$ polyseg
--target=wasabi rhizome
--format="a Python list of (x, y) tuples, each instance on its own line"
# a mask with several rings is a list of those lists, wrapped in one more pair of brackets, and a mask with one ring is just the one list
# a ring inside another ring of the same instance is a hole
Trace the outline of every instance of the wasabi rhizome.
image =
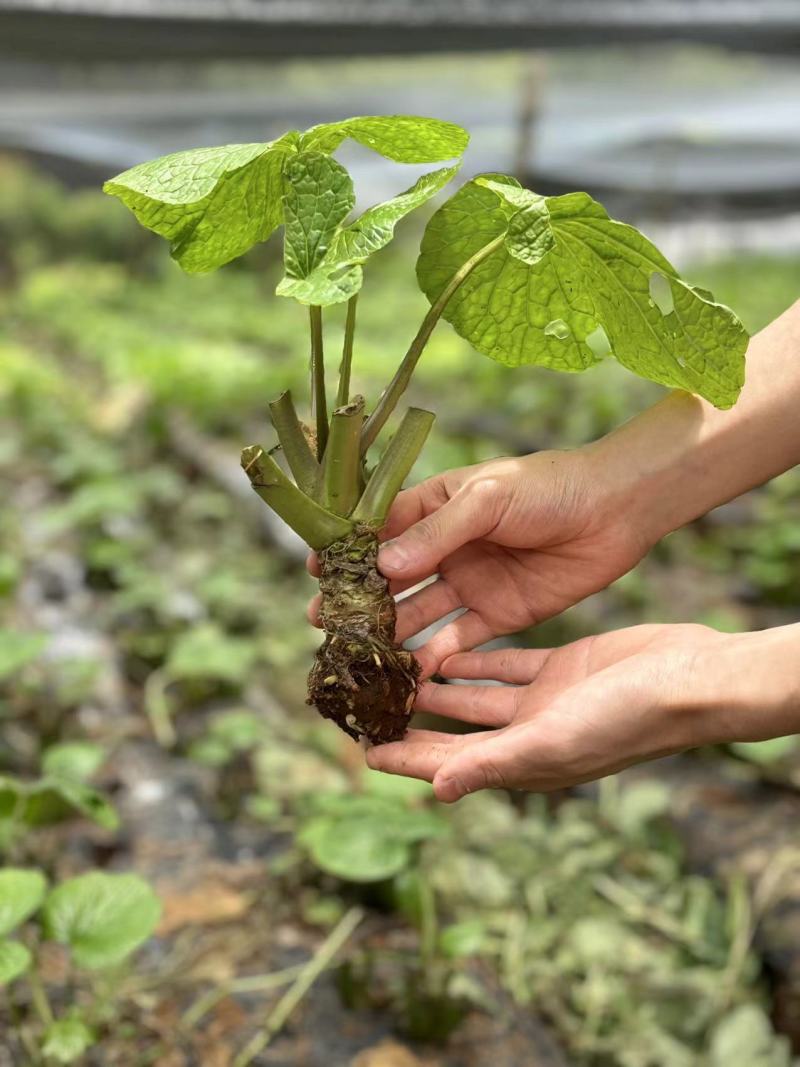
[[(570, 372), (584, 371), (609, 356), (644, 378), (700, 395), (721, 409), (733, 405), (742, 387), (747, 334), (737, 317), (708, 293), (683, 282), (667, 259), (636, 228), (610, 219), (603, 207), (583, 191), (543, 198), (501, 173), (471, 178), (433, 214), (424, 232), (415, 275), (431, 306), (380, 396), (374, 403), (350, 392), (357, 308), (365, 263), (392, 239), (396, 222), (437, 195), (456, 175), (469, 134), (450, 122), (415, 116), (368, 116), (288, 132), (276, 141), (181, 151), (135, 167), (106, 182), (105, 191), (121, 199), (142, 224), (170, 241), (172, 258), (188, 273), (209, 273), (240, 256), (282, 226), (285, 274), (275, 292), (307, 307), (310, 359), (309, 419), (301, 420), (288, 390), (269, 405), (278, 443), (269, 450), (253, 444), (242, 451), (242, 466), (257, 494), (320, 555), (324, 638), (309, 677), (309, 702), (353, 737), (379, 743), (402, 738), (412, 711), (419, 669), (412, 655), (395, 644), (395, 606), (386, 581), (376, 569), (378, 531), (424, 444), (435, 416), (410, 407), (373, 467), (367, 455), (399, 403), (437, 321), (444, 318), (481, 353), (507, 366), (534, 365)], [(348, 137), (399, 164), (450, 163), (421, 177), (410, 189), (351, 218), (355, 202), (352, 177), (332, 155)], [(324, 366), (323, 309), (347, 303), (344, 342), (335, 397), (329, 399)]]

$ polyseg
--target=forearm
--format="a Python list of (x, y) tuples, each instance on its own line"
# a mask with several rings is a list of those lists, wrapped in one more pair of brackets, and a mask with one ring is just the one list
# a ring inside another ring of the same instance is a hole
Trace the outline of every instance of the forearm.
[(701, 744), (741, 741), (757, 741), (800, 733), (800, 623), (761, 631), (727, 636), (721, 648), (700, 651), (693, 668), (691, 685), (697, 702), (688, 701), (686, 713), (691, 716), (696, 714), (699, 730), (693, 743)]
[(641, 527), (642, 537), (648, 544), (722, 503), (800, 463), (800, 301), (752, 339), (748, 350), (746, 382), (737, 405), (721, 412), (699, 398), (677, 391), (590, 447), (585, 451), (599, 478), (605, 479), (614, 502)]

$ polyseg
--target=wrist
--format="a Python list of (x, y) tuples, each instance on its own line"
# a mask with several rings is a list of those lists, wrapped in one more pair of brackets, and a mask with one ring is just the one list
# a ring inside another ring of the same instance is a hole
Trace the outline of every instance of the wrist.
[(676, 392), (607, 435), (583, 449), (594, 479), (604, 486), (604, 495), (608, 511), (627, 526), (640, 544), (642, 556), (661, 538), (709, 509), (714, 503), (708, 484), (709, 476), (705, 455), (700, 445), (705, 435), (708, 405), (689, 394)]
[(800, 623), (764, 631), (720, 636), (720, 641), (705, 646), (694, 660), (691, 683), (694, 693), (699, 738), (694, 744), (707, 744), (765, 740), (800, 732)]

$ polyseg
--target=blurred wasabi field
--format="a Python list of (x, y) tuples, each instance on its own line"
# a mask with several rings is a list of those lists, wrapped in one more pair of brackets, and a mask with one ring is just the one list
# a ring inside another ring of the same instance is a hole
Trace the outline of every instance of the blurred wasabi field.
[[(792, 739), (683, 756), (569, 795), (544, 798), (481, 793), (444, 810), (425, 784), (364, 771), (360, 750), (304, 706), (306, 671), (319, 635), (304, 620), (313, 586), (297, 546), (275, 536), (236, 463), (243, 442), (271, 443), (265, 406), (282, 388), (301, 388), (305, 321), (298, 306), (271, 298), (281, 267), (270, 244), (214, 276), (187, 278), (126, 212), (98, 192), (72, 191), (9, 157), (0, 161), (0, 756), (0, 1066), (38, 1064), (345, 1067), (789, 1067), (800, 1050), (800, 744)], [(800, 471), (794, 471), (669, 537), (627, 578), (519, 640), (542, 646), (645, 621), (697, 621), (728, 631), (796, 622), (800, 600)], [(608, 363), (580, 377), (501, 367), (479, 356), (442, 323), (424, 356), (411, 401), (433, 407), (447, 394), (449, 415), (439, 419), (413, 478), (499, 455), (575, 446), (601, 435), (657, 398), (662, 391)], [(412, 275), (420, 230), (408, 225), (374, 265), (361, 299), (355, 387), (371, 399), (426, 308)], [(755, 332), (798, 298), (800, 259), (743, 256), (680, 266), (690, 282), (710, 289)], [(106, 892), (80, 897), (88, 872)]]

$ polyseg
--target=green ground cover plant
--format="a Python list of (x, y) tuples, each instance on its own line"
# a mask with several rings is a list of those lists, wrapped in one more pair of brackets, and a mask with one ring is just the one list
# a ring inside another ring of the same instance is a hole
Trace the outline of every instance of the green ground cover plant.
[(72, 878), (49, 889), (45, 875), (37, 869), (7, 867), (0, 871), (0, 985), (27, 983), (34, 1018), (35, 1044), (29, 1051), (40, 1054), (47, 1062), (66, 1063), (78, 1062), (97, 1039), (96, 1026), (106, 1023), (108, 993), (100, 994), (100, 983), (91, 1004), (71, 1007), (59, 1016), (54, 1012), (40, 974), (37, 953), (43, 942), (52, 941), (68, 947), (72, 967), (95, 974), (118, 968), (152, 934), (160, 914), (160, 904), (147, 883), (135, 875), (92, 872)]
[[(106, 182), (105, 191), (121, 199), (142, 224), (170, 241), (172, 258), (188, 273), (208, 273), (240, 256), (283, 226), (284, 275), (275, 292), (308, 307), (310, 339), (310, 424), (302, 423), (289, 390), (269, 405), (279, 445), (268, 450), (254, 444), (242, 452), (242, 465), (258, 495), (320, 555), (324, 639), (309, 679), (309, 702), (353, 737), (380, 743), (403, 736), (414, 702), (418, 669), (413, 656), (395, 644), (395, 605), (376, 566), (377, 534), (425, 442), (434, 418), (430, 411), (409, 407), (374, 467), (367, 456), (405, 392), (435, 325), (443, 317), (480, 352), (506, 365), (534, 364), (564, 371), (583, 371), (610, 356), (637, 374), (661, 384), (698, 393), (721, 408), (734, 404), (742, 384), (747, 333), (738, 318), (709, 294), (682, 281), (671, 264), (634, 228), (612, 220), (585, 192), (547, 198), (523, 189), (511, 176), (489, 175), (471, 179), (434, 214), (426, 229), (417, 263), (417, 279), (431, 306), (369, 414), (364, 397), (351, 392), (357, 303), (366, 262), (392, 239), (396, 223), (437, 194), (456, 175), (457, 163), (425, 174), (408, 190), (351, 218), (356, 201), (352, 179), (332, 154), (349, 138), (397, 163), (424, 164), (459, 159), (467, 145), (467, 132), (451, 123), (415, 116), (367, 116), (291, 131), (273, 142), (190, 150), (142, 164)], [(347, 304), (343, 347), (335, 398), (330, 404), (324, 361), (323, 309)], [(292, 477), (278, 462), (280, 452)]]

